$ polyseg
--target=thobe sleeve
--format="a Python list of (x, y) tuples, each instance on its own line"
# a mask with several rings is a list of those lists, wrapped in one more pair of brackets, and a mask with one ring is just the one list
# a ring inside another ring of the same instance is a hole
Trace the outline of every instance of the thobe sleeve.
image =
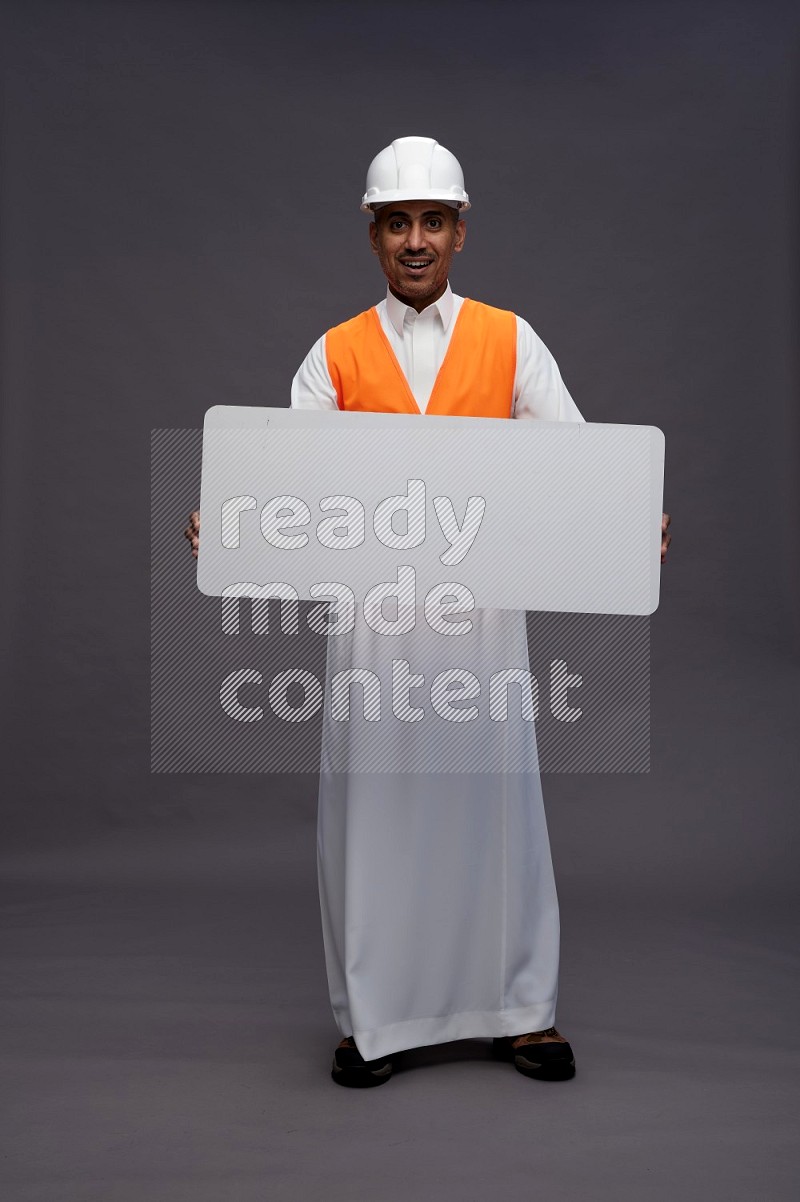
[(293, 380), (291, 390), (291, 408), (338, 409), (338, 398), (328, 369), (325, 345), (325, 334), (314, 345), (300, 366)]
[(517, 315), (517, 363), (514, 393), (513, 418), (579, 422), (584, 420), (563, 381), (556, 361), (541, 339), (527, 322)]

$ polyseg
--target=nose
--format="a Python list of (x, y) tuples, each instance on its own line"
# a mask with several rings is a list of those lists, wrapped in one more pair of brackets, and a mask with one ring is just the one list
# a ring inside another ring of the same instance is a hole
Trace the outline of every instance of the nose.
[(424, 223), (421, 218), (412, 222), (408, 228), (406, 240), (406, 246), (409, 251), (421, 251), (425, 249), (427, 245), (427, 231)]

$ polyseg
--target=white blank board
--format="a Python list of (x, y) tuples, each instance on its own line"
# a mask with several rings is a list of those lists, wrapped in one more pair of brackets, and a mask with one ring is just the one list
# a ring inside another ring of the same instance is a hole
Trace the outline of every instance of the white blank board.
[[(207, 595), (252, 595), (253, 589), (280, 582), (290, 585), (302, 600), (312, 597), (311, 586), (333, 582), (351, 589), (359, 605), (377, 584), (397, 581), (399, 566), (413, 569), (415, 604), (421, 606), (431, 587), (454, 582), (473, 594), (475, 608), (642, 615), (652, 613), (658, 606), (665, 436), (656, 427), (298, 410), (288, 408), (217, 406), (207, 412), (204, 424), (198, 588)], [(264, 516), (275, 497), (296, 497), (309, 511), (304, 525), (295, 502), (275, 516), (287, 524), (277, 528)], [(374, 516), (394, 507), (394, 538), (418, 545), (386, 546)], [(303, 540), (305, 545), (289, 548), (272, 544), (288, 537)], [(380, 503), (411, 493), (410, 513), (399, 502)], [(363, 511), (363, 538), (359, 542), (358, 511)], [(329, 498), (352, 498), (336, 509)], [(347, 544), (326, 546), (319, 538)]]

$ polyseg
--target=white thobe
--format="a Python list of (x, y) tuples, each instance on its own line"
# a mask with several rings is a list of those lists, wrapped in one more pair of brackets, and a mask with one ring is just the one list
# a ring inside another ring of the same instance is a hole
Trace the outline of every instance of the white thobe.
[[(438, 773), (412, 770), (424, 755), (425, 723), (400, 724), (397, 761), (381, 773), (333, 771), (326, 762), (326, 732), (332, 729), (329, 709), (331, 676), (339, 669), (402, 656), (415, 669), (431, 667), (427, 680), (458, 650), (455, 661), (485, 681), (497, 667), (528, 667), (525, 613), (505, 610), (473, 611), (467, 663), (461, 639), (441, 639), (422, 621), (409, 633), (393, 639), (375, 635), (361, 619), (351, 639), (329, 638), (318, 818), (318, 869), (323, 936), (332, 1011), (342, 1035), (353, 1035), (364, 1058), (372, 1059), (403, 1049), (459, 1039), (511, 1035), (548, 1028), (554, 1022), (558, 980), (559, 930), (558, 907), (538, 768), (524, 773)], [(418, 314), (388, 292), (376, 311), (419, 407), (424, 413), (463, 301), (448, 288), (442, 298)], [(517, 419), (583, 421), (563, 382), (553, 356), (526, 322), (517, 316), (517, 355), (513, 415)], [(312, 348), (293, 380), (291, 403), (296, 408), (339, 408), (328, 369), (324, 335)], [(475, 734), (485, 742), (509, 737), (503, 723), (491, 723), (483, 713)], [(534, 723), (525, 723), (531, 761), (536, 764)]]

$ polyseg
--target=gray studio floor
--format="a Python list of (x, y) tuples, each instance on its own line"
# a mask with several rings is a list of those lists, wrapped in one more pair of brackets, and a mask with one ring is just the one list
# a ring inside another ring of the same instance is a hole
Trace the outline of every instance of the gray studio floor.
[[(67, 850), (42, 845), (7, 858), (3, 930), (4, 1154), (0, 1170), (3, 1202), (252, 1202), (263, 1199), (358, 1202), (441, 1199), (480, 1202), (494, 1197), (597, 1201), (780, 1200), (796, 1197), (797, 1025), (792, 990), (797, 965), (792, 913), (781, 890), (784, 848), (774, 799), (793, 777), (793, 752), (782, 731), (756, 703), (747, 725), (764, 756), (740, 738), (741, 697), (771, 696), (774, 714), (791, 713), (792, 674), (760, 676), (756, 656), (709, 716), (703, 695), (672, 675), (656, 692), (654, 715), (671, 714), (670, 755), (654, 734), (654, 771), (645, 778), (547, 778), (545, 783), (564, 928), (559, 1025), (574, 1043), (580, 1070), (572, 1083), (548, 1084), (528, 1080), (490, 1057), (487, 1041), (464, 1042), (405, 1053), (389, 1085), (361, 1093), (335, 1087), (327, 1074), (336, 1035), (327, 1000), (314, 872), (314, 782), (300, 777), (279, 795), (266, 796), (267, 778), (161, 779), (152, 788), (186, 791), (184, 806), (79, 839)], [(192, 802), (192, 788), (216, 797), (217, 808)]]

